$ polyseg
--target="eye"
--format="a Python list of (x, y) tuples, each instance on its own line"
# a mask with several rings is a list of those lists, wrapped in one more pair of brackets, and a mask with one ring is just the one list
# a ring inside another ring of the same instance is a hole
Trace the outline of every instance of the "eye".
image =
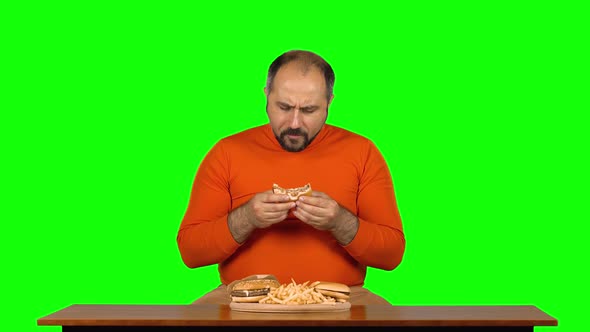
[(301, 108), (300, 111), (305, 114), (310, 114), (314, 112), (318, 108), (312, 107), (308, 107), (310, 108), (305, 107), (307, 108)]
[(291, 109), (292, 108), (288, 105), (283, 104), (279, 104), (279, 108), (284, 111), (287, 111)]

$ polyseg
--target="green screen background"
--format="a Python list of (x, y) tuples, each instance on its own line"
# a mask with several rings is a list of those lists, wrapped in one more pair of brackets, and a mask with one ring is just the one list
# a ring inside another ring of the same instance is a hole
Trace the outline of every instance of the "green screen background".
[(543, 331), (580, 331), (588, 297), (588, 161), (588, 12), (574, 2), (484, 2), (403, 4), (366, 2), (264, 2), (248, 4), (179, 3), (31, 2), (16, 6), (1, 4), (2, 47), (0, 117), (2, 160), (2, 289), (4, 325), (15, 331), (58, 331), (58, 327), (36, 327), (37, 319), (72, 304), (187, 304), (219, 283), (215, 265), (192, 270), (183, 265), (175, 241), (197, 167), (207, 151), (219, 138), (266, 122), (263, 89), (269, 63), (282, 52), (292, 49), (313, 50), (328, 59), (336, 73), (335, 98), (327, 121), (372, 138), (390, 165), (407, 239), (407, 250), (401, 265), (393, 271), (369, 270), (365, 285), (397, 305), (535, 305), (559, 320), (559, 327), (537, 329)]

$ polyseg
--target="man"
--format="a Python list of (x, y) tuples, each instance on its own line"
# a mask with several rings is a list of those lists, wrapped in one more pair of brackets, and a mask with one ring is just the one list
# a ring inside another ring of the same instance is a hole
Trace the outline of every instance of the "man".
[[(405, 240), (388, 167), (379, 151), (369, 139), (326, 123), (335, 77), (331, 66), (320, 56), (308, 51), (289, 51), (278, 57), (270, 66), (266, 88), (268, 124), (249, 129), (220, 140), (207, 154), (197, 171), (189, 204), (178, 233), (177, 242), (183, 261), (190, 268), (217, 264), (222, 284), (200, 298), (194, 303), (227, 303), (231, 302), (226, 286), (234, 280), (257, 274), (272, 274), (282, 283), (313, 281), (320, 280), (344, 283), (351, 287), (350, 303), (355, 304), (389, 304), (386, 300), (363, 287), (367, 266), (391, 271), (400, 264), (405, 248)], [(309, 183), (313, 191), (312, 196), (301, 197), (293, 203), (287, 195), (273, 194), (272, 187), (275, 183), (284, 188), (299, 187)]]

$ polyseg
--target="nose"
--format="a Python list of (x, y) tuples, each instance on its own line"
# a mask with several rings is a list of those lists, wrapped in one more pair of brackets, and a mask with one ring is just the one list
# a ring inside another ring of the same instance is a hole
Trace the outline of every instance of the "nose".
[(296, 129), (300, 127), (301, 125), (301, 115), (299, 110), (298, 109), (294, 109), (292, 113), (292, 117), (290, 121), (290, 128)]

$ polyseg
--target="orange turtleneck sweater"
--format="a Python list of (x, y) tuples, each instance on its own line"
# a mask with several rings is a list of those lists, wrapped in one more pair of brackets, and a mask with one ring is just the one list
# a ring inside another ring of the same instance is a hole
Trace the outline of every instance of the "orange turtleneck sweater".
[[(300, 152), (286, 152), (279, 144), (268, 124), (246, 130), (220, 140), (205, 157), (196, 174), (189, 203), (177, 235), (177, 243), (184, 263), (191, 268), (217, 264), (222, 284), (254, 274), (273, 274), (283, 283), (323, 280), (343, 283), (349, 285), (363, 285), (367, 266), (391, 271), (400, 264), (405, 248), (405, 240), (390, 173), (385, 161), (375, 145), (368, 139), (341, 128), (326, 124), (307, 148)], [(353, 241), (345, 246), (339, 245), (329, 232), (316, 230), (289, 214), (290, 218), (268, 228), (255, 230), (243, 244), (237, 243), (230, 233), (227, 222), (229, 212), (248, 201), (254, 194), (270, 190), (274, 182), (285, 188), (297, 187), (310, 183), (313, 190), (324, 192), (359, 218), (359, 229)]]

